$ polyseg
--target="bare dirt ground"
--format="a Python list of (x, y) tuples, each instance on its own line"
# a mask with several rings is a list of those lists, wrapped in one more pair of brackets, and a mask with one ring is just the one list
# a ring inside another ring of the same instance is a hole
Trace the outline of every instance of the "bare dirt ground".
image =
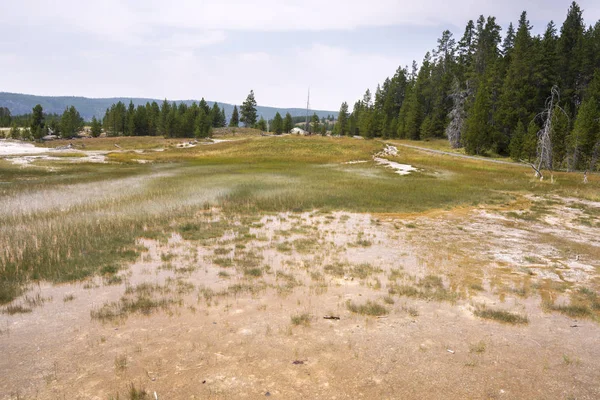
[[(411, 216), (313, 212), (256, 216), (253, 222), (229, 217), (229, 228), (217, 239), (184, 238), (176, 232), (161, 240), (140, 238), (140, 259), (117, 273), (74, 284), (33, 286), (26, 296), (14, 302), (32, 308), (31, 313), (0, 314), (0, 399), (95, 399), (126, 398), (132, 387), (145, 390), (150, 398), (167, 399), (255, 399), (268, 397), (282, 399), (600, 399), (600, 327), (593, 303), (588, 314), (574, 317), (550, 308), (572, 304), (580, 291), (595, 297), (600, 287), (600, 204), (570, 199), (529, 197), (508, 208), (468, 208)], [(482, 318), (476, 314), (481, 309), (506, 311), (528, 319), (517, 323)], [(227, 219), (218, 209), (203, 213), (202, 219), (217, 222)], [(370, 309), (374, 303), (385, 309)]]

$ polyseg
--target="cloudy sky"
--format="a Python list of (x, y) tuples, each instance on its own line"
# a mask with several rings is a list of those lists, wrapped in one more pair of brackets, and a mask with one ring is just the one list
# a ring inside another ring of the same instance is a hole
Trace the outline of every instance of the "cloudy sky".
[[(254, 89), (259, 104), (282, 107), (301, 107), (305, 105), (307, 88), (311, 88), (311, 106), (316, 109), (337, 110), (342, 101), (354, 102), (369, 87), (374, 87), (401, 66), (410, 65), (413, 59), (421, 60), (425, 52), (434, 47), (442, 31), (449, 28), (459, 40), (467, 20), (477, 18), (479, 14), (493, 15), (504, 28), (525, 9), (536, 34), (542, 32), (548, 21), (554, 20), (560, 28), (571, 1), (547, 0), (410, 0), (252, 0), (142, 0), (138, 1), (94, 0), (0, 0), (0, 91), (45, 95), (73, 95), (91, 97), (142, 97), (180, 99), (205, 99), (240, 104), (250, 89)], [(591, 24), (600, 18), (600, 2), (596, 0), (580, 0), (586, 23)]]

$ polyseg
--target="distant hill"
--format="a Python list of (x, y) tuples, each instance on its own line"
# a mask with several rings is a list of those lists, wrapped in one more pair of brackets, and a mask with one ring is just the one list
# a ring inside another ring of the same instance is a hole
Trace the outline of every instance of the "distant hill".
[[(147, 102), (156, 101), (159, 105), (164, 101), (160, 99), (138, 98), (128, 98), (124, 97), (114, 98), (94, 98), (63, 96), (41, 96), (3, 92), (0, 92), (0, 107), (7, 107), (10, 111), (12, 115), (17, 115), (31, 113), (33, 107), (38, 104), (42, 105), (44, 112), (62, 114), (66, 107), (71, 106), (75, 106), (83, 118), (87, 121), (91, 120), (92, 116), (99, 118), (103, 117), (107, 108), (113, 104), (121, 101), (127, 105), (132, 101), (134, 105), (143, 105)], [(258, 106), (257, 111), (260, 118), (261, 114), (265, 119), (272, 119), (278, 111), (283, 117), (288, 112), (293, 116), (301, 116), (306, 114), (306, 109), (296, 108), (281, 108)], [(321, 118), (330, 115), (337, 117), (338, 112), (322, 110), (310, 110), (310, 115), (315, 113)], [(234, 105), (225, 103), (218, 102), (219, 106), (224, 109), (228, 119), (231, 115)], [(183, 100), (188, 105), (197, 100)], [(215, 101), (207, 101), (211, 107)], [(179, 104), (182, 100), (174, 100)]]

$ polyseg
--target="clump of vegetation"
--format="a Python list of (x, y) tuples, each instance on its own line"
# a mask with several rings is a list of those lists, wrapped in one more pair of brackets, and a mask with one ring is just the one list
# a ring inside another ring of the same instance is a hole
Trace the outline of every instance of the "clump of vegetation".
[(298, 326), (298, 325), (302, 325), (306, 326), (310, 325), (310, 314), (306, 313), (302, 313), (300, 314), (296, 314), (291, 316), (291, 320), (292, 324)]
[(479, 341), (479, 342), (471, 344), (469, 347), (469, 351), (472, 353), (478, 353), (480, 354), (485, 352), (486, 348), (486, 343), (483, 341)]
[(263, 274), (263, 269), (261, 268), (255, 267), (257, 268), (250, 268), (244, 269), (244, 275), (256, 278), (261, 277)]
[(490, 309), (482, 306), (477, 308), (474, 312), (475, 315), (481, 318), (494, 320), (502, 323), (513, 324), (527, 324), (529, 321), (527, 316), (522, 315), (503, 310)]
[(592, 289), (585, 287), (580, 287), (579, 289), (571, 293), (571, 300), (569, 304), (555, 304), (549, 300), (544, 302), (543, 306), (546, 310), (560, 312), (572, 318), (591, 318), (600, 320), (600, 296)]
[(313, 251), (318, 242), (316, 239), (312, 238), (300, 238), (302, 239), (297, 239), (292, 242), (294, 248), (298, 253), (302, 253), (305, 254), (310, 252)]
[(127, 356), (126, 354), (122, 354), (117, 356), (116, 355), (114, 362), (115, 370), (117, 373), (121, 373), (127, 369)]
[(292, 247), (289, 242), (285, 241), (284, 242), (278, 243), (276, 246), (277, 251), (284, 253), (289, 253), (292, 251)]
[(346, 304), (348, 310), (354, 313), (371, 316), (381, 316), (386, 315), (390, 312), (387, 308), (375, 302), (369, 300), (366, 303), (358, 305), (351, 301), (348, 301)]
[(65, 294), (63, 298), (63, 302), (69, 302), (74, 300), (75, 298), (74, 294)]
[(544, 308), (551, 311), (556, 311), (564, 314), (572, 318), (580, 318), (591, 317), (593, 314), (591, 310), (587, 305), (576, 304), (556, 305), (551, 302), (547, 302), (544, 304)]
[[(140, 284), (134, 287), (131, 286), (126, 289), (124, 296), (117, 302), (108, 302), (98, 309), (91, 310), (90, 314), (92, 318), (103, 322), (114, 321), (127, 318), (128, 314), (137, 313), (145, 315), (149, 315), (159, 309), (168, 310), (171, 305), (182, 304), (182, 300), (177, 296), (193, 290), (193, 285), (178, 280), (176, 281), (171, 280), (166, 282), (164, 286), (145, 283)], [(170, 286), (174, 286), (174, 291)]]
[(17, 314), (21, 314), (28, 313), (32, 312), (32, 308), (27, 307), (21, 304), (17, 304), (13, 305), (10, 305), (3, 309), (1, 313), (11, 315)]
[(433, 275), (427, 275), (418, 281), (415, 286), (407, 284), (399, 284), (393, 283), (389, 285), (388, 292), (390, 295), (394, 295), (417, 298), (426, 300), (454, 302), (459, 298), (459, 294), (449, 290), (445, 287), (441, 277)]
[(130, 386), (128, 394), (128, 400), (147, 400), (151, 398), (150, 395), (145, 389), (141, 388), (137, 389), (133, 383)]

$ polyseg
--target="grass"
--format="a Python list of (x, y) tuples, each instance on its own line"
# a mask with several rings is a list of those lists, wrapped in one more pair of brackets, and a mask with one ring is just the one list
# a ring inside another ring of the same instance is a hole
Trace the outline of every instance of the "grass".
[(310, 325), (310, 314), (306, 313), (302, 313), (300, 314), (296, 314), (291, 316), (291, 323), (296, 326), (302, 325), (306, 326)]
[(433, 275), (427, 275), (414, 284), (410, 284), (404, 283), (400, 284), (392, 282), (389, 286), (388, 293), (393, 295), (416, 298), (427, 300), (439, 301), (440, 302), (445, 301), (453, 303), (457, 301), (460, 296), (455, 292), (446, 288), (441, 277)]
[(486, 343), (483, 341), (478, 341), (480, 342), (470, 344), (469, 349), (470, 352), (472, 353), (476, 353), (481, 354), (485, 352), (486, 348)]
[(19, 304), (15, 304), (17, 305), (10, 305), (3, 309), (1, 313), (11, 315), (28, 313), (32, 312), (32, 308), (24, 306), (25, 305)]
[(130, 314), (137, 313), (144, 315), (149, 315), (158, 310), (167, 310), (173, 305), (178, 305), (182, 304), (180, 296), (188, 293), (194, 289), (193, 285), (179, 280), (169, 280), (163, 285), (144, 283), (134, 286), (129, 286), (119, 301), (115, 302), (107, 302), (101, 307), (90, 311), (91, 318), (104, 322), (117, 321), (126, 319)]
[[(592, 200), (600, 199), (596, 186), (599, 178), (592, 174), (589, 185), (582, 185), (580, 176), (557, 172), (555, 176), (560, 185), (532, 180), (528, 167), (486, 163), (479, 160), (458, 160), (404, 148), (396, 160), (419, 167), (425, 172), (402, 177), (382, 172), (382, 168), (371, 164), (348, 168), (340, 163), (367, 158), (382, 148), (381, 142), (346, 138), (309, 137), (251, 138), (186, 149), (176, 149), (171, 146), (181, 141), (139, 137), (90, 139), (75, 141), (76, 147), (84, 143), (86, 149), (116, 150), (115, 144), (130, 152), (111, 153), (108, 158), (121, 164), (72, 164), (61, 161), (53, 161), (24, 169), (0, 160), (0, 271), (0, 304), (7, 304), (20, 295), (29, 281), (65, 282), (84, 279), (103, 272), (105, 266), (120, 268), (138, 258), (137, 237), (167, 238), (175, 229), (184, 239), (215, 242), (230, 232), (238, 232), (236, 239), (242, 244), (255, 239), (244, 226), (236, 226), (229, 220), (217, 220), (203, 215), (213, 207), (218, 207), (227, 215), (258, 215), (269, 212), (315, 210), (384, 213), (418, 213), (430, 210), (482, 204), (504, 204), (513, 198), (512, 192), (543, 194), (566, 194)], [(290, 242), (296, 251), (309, 254), (318, 241)], [(143, 157), (153, 164), (138, 164), (132, 161), (141, 156), (131, 150), (145, 149)], [(157, 148), (166, 148), (161, 152), (151, 151)], [(61, 173), (49, 170), (48, 165)]]
[(529, 321), (527, 316), (522, 315), (503, 310), (498, 310), (492, 309), (485, 307), (478, 307), (474, 312), (475, 315), (479, 317), (484, 319), (488, 319), (496, 321), (503, 323), (516, 325), (519, 324), (527, 324)]
[(389, 310), (385, 307), (376, 302), (368, 300), (366, 303), (358, 305), (351, 301), (348, 301), (346, 304), (348, 310), (354, 313), (371, 316), (383, 316), (388, 314)]
[(117, 356), (116, 355), (114, 362), (115, 372), (120, 373), (121, 373), (127, 369), (127, 355), (125, 354), (121, 354)]

